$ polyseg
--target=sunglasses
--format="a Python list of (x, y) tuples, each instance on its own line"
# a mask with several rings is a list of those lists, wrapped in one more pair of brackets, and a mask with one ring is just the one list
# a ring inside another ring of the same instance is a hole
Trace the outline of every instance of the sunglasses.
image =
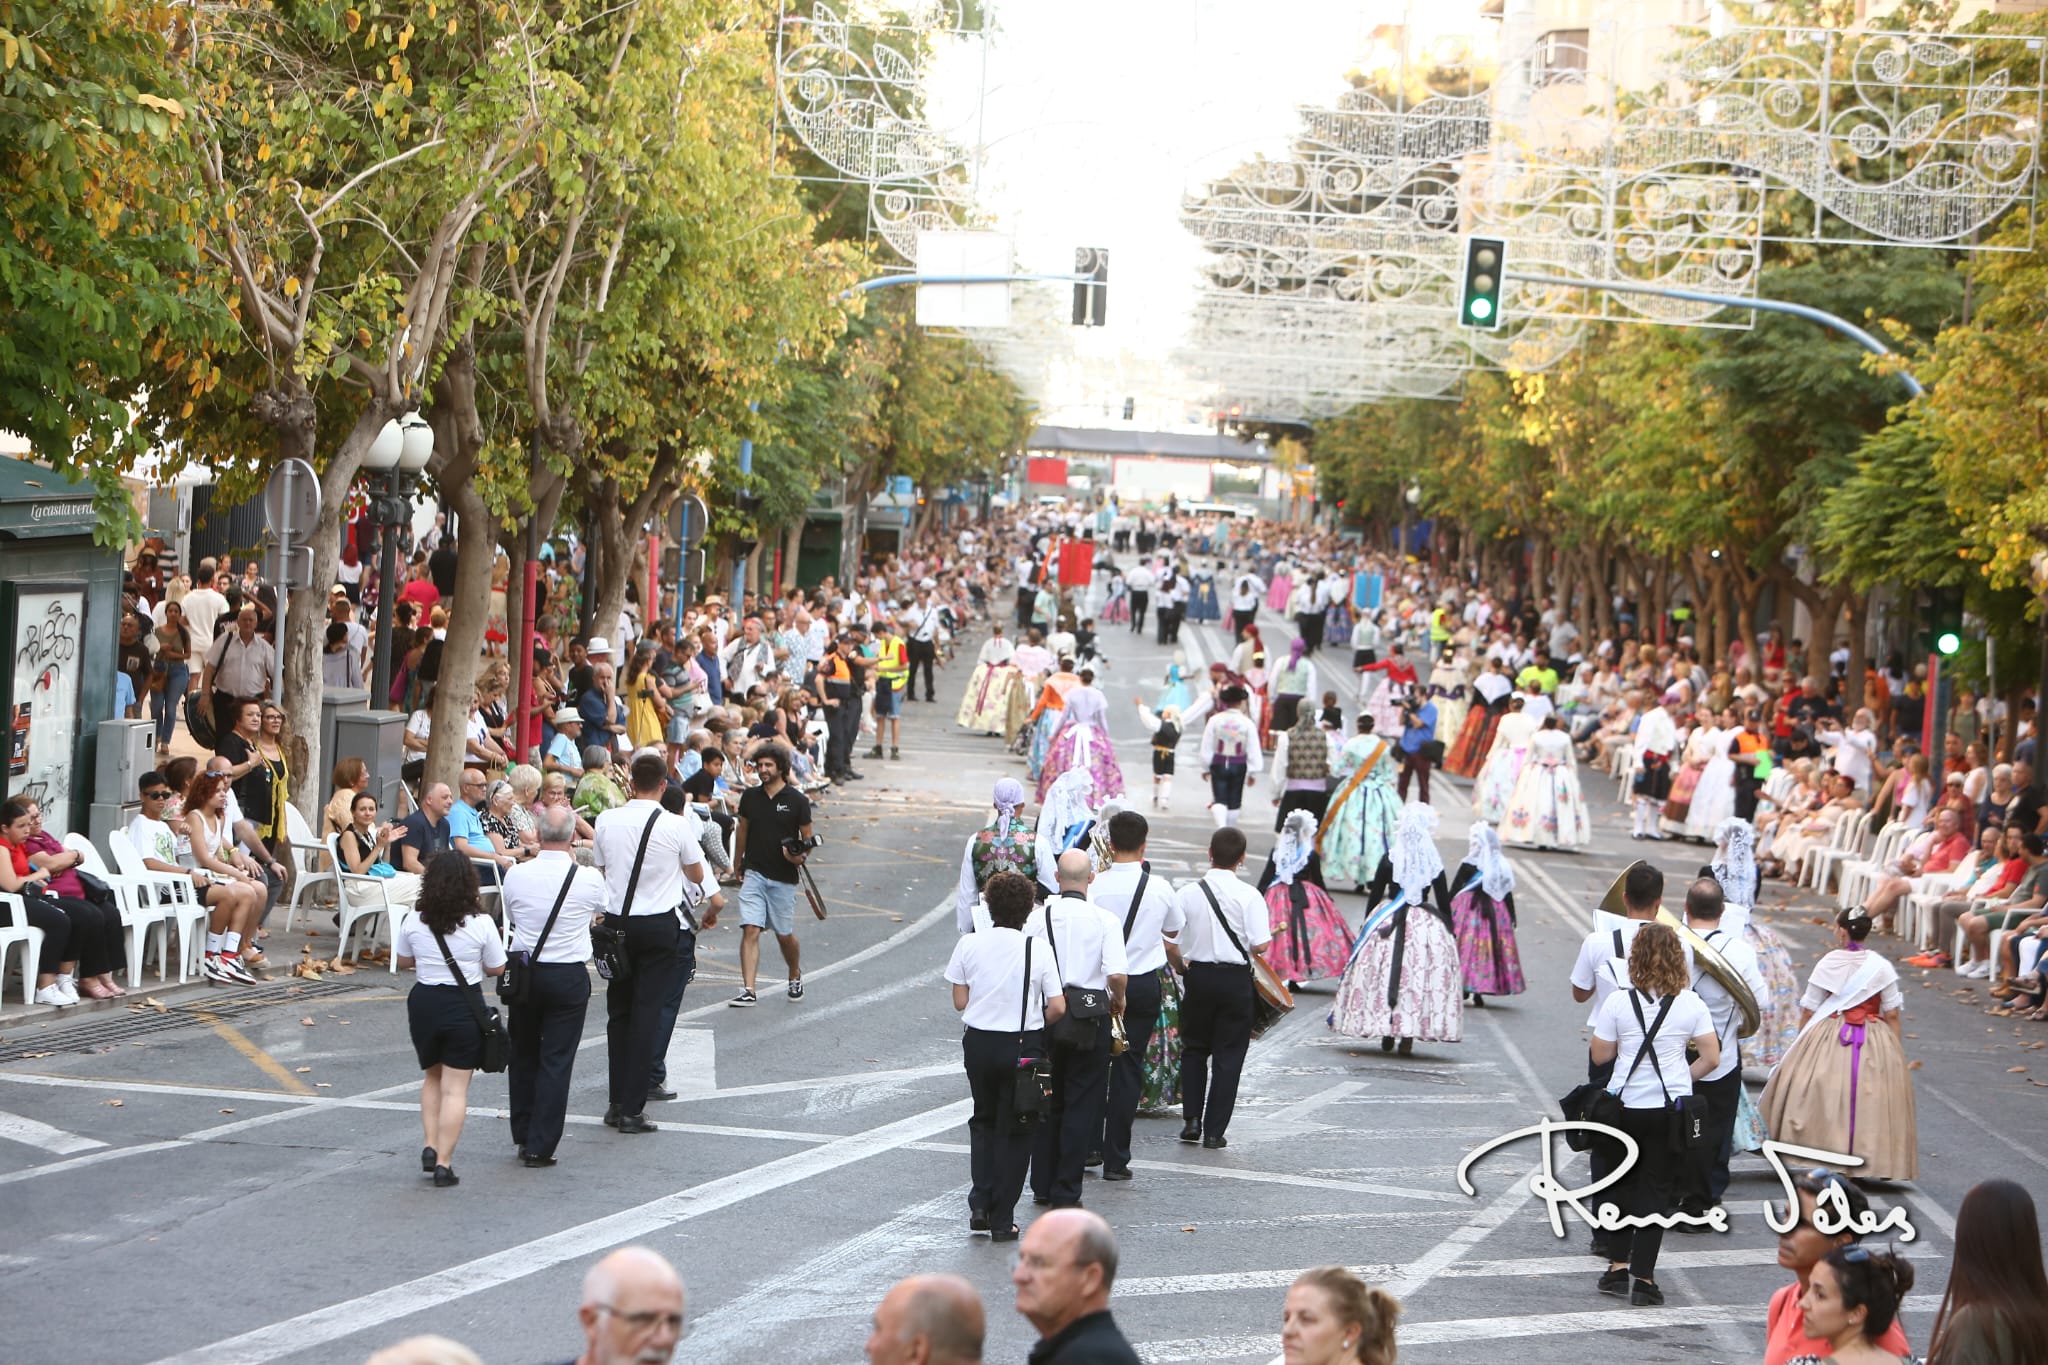
[(141, 799), (147, 801), (164, 800), (169, 798), (171, 794), (170, 790), (166, 788), (146, 790), (140, 793)]

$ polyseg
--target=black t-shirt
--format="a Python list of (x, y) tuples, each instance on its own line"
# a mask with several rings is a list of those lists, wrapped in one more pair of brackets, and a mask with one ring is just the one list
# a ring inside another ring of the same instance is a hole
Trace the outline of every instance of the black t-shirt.
[(430, 580), (444, 600), (454, 595), (457, 566), (457, 553), (450, 547), (443, 545), (429, 555), (427, 568)]
[(423, 868), (436, 855), (449, 849), (451, 845), (450, 827), (446, 817), (429, 825), (425, 811), (416, 810), (401, 822), (404, 833), (401, 842), (413, 848)]
[(784, 840), (796, 837), (812, 819), (811, 805), (807, 798), (792, 785), (786, 784), (771, 798), (759, 787), (746, 790), (739, 801), (738, 815), (747, 825), (746, 845), (742, 852), (747, 868), (772, 880), (792, 884), (799, 882), (800, 868), (787, 860), (780, 848)]
[(715, 796), (717, 779), (707, 770), (701, 768), (681, 783), (684, 793), (694, 801), (708, 803)]
[(2040, 816), (2043, 805), (2048, 802), (2048, 794), (2039, 787), (2030, 787), (2016, 792), (2007, 810), (2007, 827), (2030, 833), (2038, 829)]

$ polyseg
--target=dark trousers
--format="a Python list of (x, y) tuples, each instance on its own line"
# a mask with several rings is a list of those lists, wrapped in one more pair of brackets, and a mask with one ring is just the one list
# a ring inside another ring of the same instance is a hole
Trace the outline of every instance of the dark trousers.
[(1734, 809), (1737, 817), (1746, 820), (1754, 820), (1763, 784), (1753, 781), (1739, 781), (1735, 785)]
[(1149, 590), (1132, 589), (1129, 595), (1131, 612), (1131, 628), (1133, 633), (1142, 633), (1149, 604)]
[(1130, 532), (1126, 530), (1118, 530), (1113, 532), (1112, 541), (1114, 550), (1119, 553), (1128, 551), (1130, 543)]
[(515, 1145), (536, 1156), (553, 1156), (562, 1135), (572, 1073), (591, 993), (588, 971), (581, 963), (536, 964), (532, 970), (532, 994), (529, 1002), (509, 1009), (508, 1030), (511, 1044), (507, 1067), (510, 1126)]
[(678, 968), (671, 991), (664, 1000), (657, 1026), (657, 1034), (650, 1073), (651, 1089), (666, 1089), (668, 1076), (666, 1061), (686, 987), (696, 972), (696, 933), (684, 928), (678, 939)]
[[(1589, 1172), (1594, 1182), (1605, 1179), (1618, 1163), (1619, 1148), (1595, 1139), (1588, 1151)], [(1593, 1254), (1606, 1255), (1610, 1260), (1627, 1258), (1629, 1242), (1626, 1234), (1595, 1230), (1592, 1235)], [(1612, 1080), (1614, 1063), (1612, 1059), (1604, 1063), (1594, 1063), (1588, 1058), (1588, 1082), (1603, 1088)], [(1608, 1186), (1595, 1200), (1612, 1200), (1619, 1205), (1619, 1195), (1616, 1187)]]
[(673, 912), (628, 916), (624, 921), (624, 954), (630, 966), (627, 975), (610, 983), (606, 995), (610, 1103), (622, 1116), (637, 1115), (644, 1111), (662, 1011), (675, 986), (675, 978), (681, 969), (678, 946), (682, 926)]
[(1306, 652), (1313, 653), (1318, 651), (1322, 646), (1326, 619), (1321, 611), (1296, 614), (1294, 618), (1299, 638), (1303, 641)]
[(30, 895), (22, 898), (29, 927), (41, 930), (44, 936), (35, 972), (52, 975), (58, 974), (60, 964), (76, 956), (76, 949), (67, 950), (73, 934), (71, 919), (57, 903), (39, 896)]
[(1104, 1154), (1104, 1171), (1129, 1170), (1134, 1120), (1143, 1089), (1145, 1059), (1149, 1041), (1156, 1028), (1162, 1002), (1162, 985), (1157, 972), (1131, 973), (1126, 986), (1124, 1025), (1128, 1046), (1123, 1053), (1109, 1058), (1106, 1103), (1100, 1148)]
[(1028, 628), (1031, 623), (1036, 596), (1036, 588), (1027, 586), (1017, 588), (1016, 603), (1016, 613), (1017, 625), (1021, 628)]
[(1404, 752), (1402, 756), (1402, 767), (1397, 786), (1397, 794), (1402, 801), (1406, 802), (1411, 776), (1419, 779), (1419, 796), (1422, 803), (1429, 804), (1430, 761), (1422, 750), (1418, 749), (1411, 752)]
[(1232, 1116), (1241, 1072), (1251, 1038), (1255, 991), (1249, 970), (1243, 964), (1189, 963), (1179, 1021), (1183, 1052), (1181, 1082), (1184, 1123), (1201, 1127), (1204, 1138), (1223, 1137)]
[(922, 641), (913, 638), (906, 641), (907, 655), (909, 671), (905, 687), (905, 700), (910, 699), (915, 695), (920, 668), (923, 674), (925, 698), (927, 702), (935, 701), (934, 669), (936, 658), (936, 642), (928, 640)]
[(1692, 1093), (1705, 1101), (1710, 1144), (1687, 1153), (1688, 1171), (1682, 1192), (1687, 1203), (1702, 1202), (1708, 1205), (1718, 1204), (1729, 1185), (1733, 1135), (1741, 1086), (1741, 1073), (1739, 1065), (1726, 1076), (1714, 1081), (1694, 1080)]
[[(44, 957), (52, 962), (76, 959), (78, 977), (87, 978), (114, 972), (125, 966), (126, 960), (120, 916), (117, 908), (101, 906), (80, 898), (45, 895), (33, 898), (23, 897), (26, 905), (39, 898), (59, 910), (68, 923), (68, 935), (58, 936), (69, 940), (62, 958), (50, 958), (48, 929), (46, 935)], [(31, 923), (43, 928), (31, 914)]]
[(827, 775), (838, 776), (851, 769), (851, 752), (858, 733), (860, 718), (859, 696), (847, 695), (837, 697), (838, 705), (827, 709), (828, 735), (826, 761)]
[[(1625, 1214), (1635, 1217), (1675, 1212), (1681, 1161), (1669, 1149), (1672, 1121), (1671, 1110), (1661, 1106), (1650, 1108), (1623, 1108), (1619, 1128), (1636, 1140), (1639, 1150), (1636, 1161), (1625, 1179), (1596, 1198), (1596, 1203), (1612, 1199)], [(1609, 1260), (1627, 1260), (1632, 1277), (1652, 1281), (1665, 1230), (1652, 1225), (1610, 1234)]]
[(1093, 1047), (1080, 1047), (1054, 1042), (1051, 1049), (1051, 1112), (1037, 1125), (1032, 1160), (1032, 1184), (1036, 1195), (1049, 1198), (1055, 1206), (1079, 1206), (1084, 1164), (1103, 1126), (1109, 1058), (1105, 1021), (1094, 1022), (1095, 1041)]
[(1217, 760), (1212, 762), (1209, 772), (1213, 802), (1229, 810), (1236, 810), (1241, 807), (1247, 771), (1246, 761), (1241, 760)]
[[(964, 1063), (974, 1107), (969, 1120), (971, 1184), (969, 1195), (970, 1212), (986, 1214), (993, 1231), (1005, 1231), (1015, 1223), (1015, 1209), (1024, 1185), (1031, 1156), (1032, 1132), (1015, 1124), (1014, 1093), (1020, 1055), (1020, 1035), (969, 1028), (963, 1036)], [(1024, 1047), (1033, 1055), (1042, 1055), (1042, 1035), (1035, 1031), (1023, 1035)]]
[(1255, 605), (1253, 609), (1245, 610), (1233, 609), (1231, 613), (1235, 640), (1242, 640), (1247, 627), (1253, 623), (1257, 614), (1257, 609)]

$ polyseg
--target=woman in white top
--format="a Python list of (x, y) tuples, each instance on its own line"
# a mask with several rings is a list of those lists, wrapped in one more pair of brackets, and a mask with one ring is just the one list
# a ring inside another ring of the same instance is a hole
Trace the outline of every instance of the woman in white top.
[[(406, 918), (395, 939), (396, 966), (416, 970), (416, 981), (407, 999), (410, 1033), (423, 1073), (421, 1109), (425, 1141), (420, 1164), (438, 1188), (459, 1184), (450, 1160), (463, 1126), (472, 1071), (482, 1062), (483, 1034), (477, 1017), (483, 1009), (482, 978), (499, 976), (505, 970), (506, 952), (497, 928), (481, 908), (476, 875), (466, 856), (450, 851), (435, 856), (427, 865), (416, 913)], [(458, 983), (448, 964), (451, 957), (466, 984)]]
[(970, 1231), (989, 1231), (995, 1241), (1017, 1241), (1014, 1211), (1024, 1183), (1032, 1145), (1032, 1128), (1018, 1125), (1013, 1107), (1021, 1057), (1046, 1057), (1042, 1026), (1060, 1020), (1066, 1008), (1063, 987), (1053, 954), (1021, 932), (1035, 900), (1030, 880), (1006, 871), (993, 876), (984, 890), (993, 926), (961, 936), (947, 968), (954, 1006), (962, 1014), (964, 1063), (973, 1100), (973, 1112), (968, 1124), (971, 1144)]
[[(1639, 1152), (1626, 1177), (1608, 1195), (1624, 1214), (1636, 1218), (1674, 1213), (1678, 1203), (1677, 1183), (1685, 1157), (1670, 1150), (1673, 1122), (1672, 1101), (1692, 1095), (1692, 1082), (1719, 1067), (1720, 1043), (1708, 1006), (1690, 987), (1690, 972), (1682, 943), (1670, 926), (1652, 922), (1638, 930), (1629, 948), (1629, 990), (1611, 993), (1594, 1016), (1590, 1058), (1597, 1065), (1614, 1064), (1607, 1089), (1621, 1099), (1619, 1128), (1635, 1140)], [(1665, 1300), (1653, 1277), (1665, 1229), (1652, 1225), (1610, 1232), (1610, 1247), (1628, 1246), (1627, 1260), (1612, 1260), (1597, 1284), (1602, 1293), (1628, 1298), (1632, 1306), (1659, 1306)], [(1687, 1044), (1698, 1050), (1698, 1059), (1687, 1065)]]
[[(210, 981), (250, 984), (256, 980), (251, 971), (269, 964), (252, 939), (243, 939), (259, 921), (267, 898), (267, 886), (251, 858), (237, 847), (226, 807), (230, 784), (225, 773), (198, 773), (186, 790), (182, 823), (188, 836), (191, 865), (203, 871), (227, 893), (221, 900), (207, 899), (219, 912), (211, 916), (202, 973)], [(236, 925), (247, 926), (237, 933)], [(216, 932), (214, 923), (224, 926)]]

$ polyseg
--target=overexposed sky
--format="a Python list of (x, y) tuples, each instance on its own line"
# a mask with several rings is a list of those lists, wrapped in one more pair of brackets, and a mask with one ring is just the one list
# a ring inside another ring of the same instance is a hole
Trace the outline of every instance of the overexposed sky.
[[(1107, 246), (1111, 258), (1110, 325), (1071, 337), (1079, 361), (1044, 395), (1051, 407), (1139, 387), (1171, 389), (1162, 367), (1183, 336), (1201, 251), (1178, 221), (1182, 194), (1254, 154), (1282, 155), (1297, 124), (1296, 105), (1331, 103), (1343, 89), (1345, 73), (1373, 63), (1377, 27), (1409, 21), (1419, 37), (1476, 32), (1478, 0), (1419, 0), (1411, 17), (1403, 0), (994, 0), (998, 29), (989, 45), (964, 44), (941, 59), (930, 92), (937, 121), (971, 144), (978, 106), (983, 159), (977, 200), (1015, 240), (1019, 263), (1026, 271), (1070, 271), (1074, 246)], [(1156, 396), (1163, 426), (1175, 394)]]

